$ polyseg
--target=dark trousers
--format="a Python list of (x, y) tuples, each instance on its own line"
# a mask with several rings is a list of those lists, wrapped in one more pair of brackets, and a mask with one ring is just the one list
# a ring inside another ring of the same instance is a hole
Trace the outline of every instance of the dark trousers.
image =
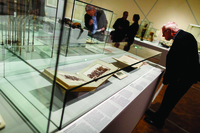
[(181, 80), (181, 79), (177, 81), (169, 84), (166, 89), (162, 102), (159, 109), (156, 113), (156, 119), (160, 120), (158, 121), (163, 121), (168, 117), (170, 113), (178, 102), (189, 89), (193, 84), (193, 82), (191, 81), (185, 80)]
[(134, 40), (128, 40), (126, 45), (125, 45), (123, 50), (128, 51), (130, 50), (130, 46), (133, 44)]

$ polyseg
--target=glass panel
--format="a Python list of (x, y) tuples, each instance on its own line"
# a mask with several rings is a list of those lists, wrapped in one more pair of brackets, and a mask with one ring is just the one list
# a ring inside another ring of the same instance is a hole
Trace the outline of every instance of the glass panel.
[(158, 39), (159, 30), (154, 28), (153, 25), (153, 23), (146, 20), (142, 20), (139, 26), (138, 32), (137, 33), (136, 38), (140, 38), (140, 40), (144, 40), (151, 41), (151, 42), (155, 40), (159, 40)]
[(198, 44), (198, 50), (200, 50), (200, 25), (189, 24), (188, 29), (187, 27), (187, 31), (191, 33), (196, 39)]
[(2, 80), (4, 76), (4, 66), (5, 54), (5, 50), (3, 46), (0, 46), (0, 80)]
[[(1, 82), (1, 90), (10, 98), (15, 105), (32, 124), (36, 127), (38, 131), (43, 132), (47, 131), (47, 126), (49, 110), (50, 98), (47, 94), (51, 93), (52, 85), (51, 81), (44, 79), (39, 70), (38, 72), (34, 67), (30, 65), (29, 61), (26, 61), (26, 62), (21, 59), (16, 55), (9, 50), (6, 50), (5, 53), (6, 60), (5, 61), (5, 80), (3, 80), (3, 85)], [(43, 84), (41, 87), (41, 83)], [(56, 128), (55, 126), (54, 124), (54, 128)]]
[[(119, 49), (113, 47), (111, 46), (115, 44), (107, 44), (104, 48), (106, 52), (104, 54), (99, 60), (95, 59), (91, 60), (87, 60), (83, 62), (75, 62), (72, 64), (63, 65), (58, 67), (58, 71), (57, 75), (59, 79), (67, 82), (65, 87), (68, 91), (65, 92), (66, 98), (66, 102), (64, 110), (63, 109), (64, 115), (62, 121), (62, 127), (67, 125), (85, 113), (123, 88), (128, 84), (138, 79), (143, 74), (148, 71), (152, 67), (149, 62), (144, 60), (149, 59), (154, 56), (158, 56), (162, 53), (147, 48), (135, 45), (131, 50), (131, 53), (125, 52)], [(143, 61), (142, 71), (144, 71), (140, 73), (137, 68), (121, 66), (115, 59), (119, 59), (125, 55), (134, 59), (139, 60), (136, 62)], [(103, 82), (97, 85), (102, 78), (103, 74), (96, 77), (99, 80), (92, 80), (94, 75), (91, 73), (100, 73), (105, 70), (107, 71), (107, 67), (113, 71), (107, 72), (104, 72), (110, 76), (108, 76), (106, 76), (106, 80), (103, 80)], [(133, 73), (138, 73), (138, 75), (133, 78), (124, 78), (122, 81), (114, 76), (111, 76), (114, 73), (119, 71), (123, 73), (120, 74), (124, 75), (129, 76)], [(56, 115), (62, 111), (58, 110), (53, 113), (54, 118), (56, 118)], [(74, 83), (76, 87), (72, 87), (73, 81)], [(112, 66), (117, 67), (117, 69), (113, 69)], [(100, 47), (97, 45), (98, 49)], [(76, 57), (73, 58), (76, 60)], [(103, 68), (101, 69), (101, 65)]]
[[(15, 105), (26, 118), (30, 121), (32, 126), (39, 132), (51, 132), (57, 129), (60, 123), (54, 123), (51, 121), (49, 121), (50, 111), (52, 109), (57, 108), (57, 104), (52, 106), (51, 102), (54, 103), (57, 99), (52, 96), (53, 85), (53, 80), (50, 80), (42, 73), (45, 68), (54, 67), (56, 66), (57, 55), (53, 53), (57, 53), (56, 47), (53, 52), (54, 45), (54, 41), (58, 46), (59, 34), (57, 36), (53, 35), (57, 32), (60, 33), (60, 29), (56, 32), (56, 24), (58, 20), (56, 19), (57, 11), (57, 0), (49, 0), (45, 1), (35, 0), (7, 0), (2, 2), (1, 3), (1, 13), (0, 32), (1, 44), (3, 45), (0, 50), (3, 50), (1, 58), (1, 70), (0, 74), (4, 76), (4, 77), (1, 81), (0, 87), (3, 92)], [(50, 99), (54, 98), (54, 100)]]
[[(50, 62), (50, 67), (46, 68), (43, 72), (46, 76), (45, 79), (48, 78), (53, 81), (55, 74), (57, 70), (56, 77), (56, 85), (54, 89), (53, 101), (51, 113), (51, 121), (57, 125), (61, 124), (61, 128), (66, 125), (70, 123), (80, 116), (100, 103), (104, 100), (118, 91), (126, 85), (123, 84), (112, 90), (109, 90), (110, 86), (112, 89), (112, 81), (116, 82), (115, 78), (110, 76), (119, 69), (125, 69), (126, 66), (134, 65), (133, 63), (120, 67), (117, 60), (124, 55), (128, 56), (135, 61), (137, 59), (135, 63), (141, 62), (147, 59), (160, 54), (160, 52), (155, 51), (148, 55), (141, 57), (137, 54), (138, 49), (133, 49), (134, 54), (128, 53), (122, 50), (113, 47), (113, 44), (108, 44), (92, 36), (88, 36), (88, 30), (84, 29), (81, 35), (83, 37), (82, 40), (78, 40), (77, 37), (81, 30), (77, 28), (73, 28), (71, 24), (77, 22), (83, 25), (84, 20), (81, 20), (85, 14), (85, 7), (87, 3), (79, 1), (67, 1), (66, 7), (70, 7), (65, 9), (63, 6), (66, 3), (59, 4), (59, 9), (65, 12), (64, 19), (61, 14), (56, 20), (59, 19), (56, 23), (56, 27), (55, 32), (61, 30), (60, 35), (62, 35), (62, 41), (54, 42), (54, 50), (61, 53), (53, 53), (53, 58)], [(112, 11), (107, 10), (102, 8), (95, 5), (99, 9), (103, 10), (110, 23), (112, 18)], [(92, 72), (96, 70), (99, 71), (103, 70), (103, 74), (97, 75), (98, 81), (94, 80), (93, 75), (87, 76)], [(80, 97), (86, 98), (94, 101), (89, 104), (87, 100), (85, 101), (80, 99)], [(140, 77), (139, 76), (127, 81), (127, 79), (126, 83), (130, 83)], [(99, 97), (97, 93), (95, 93), (101, 91), (106, 94)], [(57, 56), (59, 56), (58, 65), (54, 66)], [(138, 70), (127, 66), (127, 70), (129, 68), (133, 72)], [(66, 23), (66, 19), (73, 20), (70, 24)], [(140, 50), (145, 53), (146, 48)], [(127, 74), (130, 72), (128, 71), (123, 73)], [(84, 79), (81, 77), (85, 75)], [(92, 98), (97, 97), (96, 100)], [(104, 82), (98, 82), (102, 80)], [(92, 99), (89, 99), (91, 95)], [(83, 33), (87, 33), (86, 35)], [(57, 36), (58, 34), (54, 34)], [(72, 81), (69, 80), (76, 80)]]
[[(39, 132), (52, 132), (70, 123), (121, 89), (141, 76), (138, 70), (142, 67), (147, 68), (142, 71), (144, 73), (152, 67), (147, 60), (160, 54), (160, 52), (150, 50), (143, 47), (135, 46), (131, 50), (131, 54), (120, 49), (115, 48), (112, 43), (106, 43), (109, 37), (109, 31), (112, 25), (112, 18), (117, 16), (111, 11), (94, 4), (95, 10), (100, 10), (104, 12), (107, 20), (106, 33), (102, 34), (103, 40), (93, 35), (88, 36), (88, 29), (85, 28), (84, 18), (85, 14), (85, 7), (88, 3), (70, 0), (66, 1), (48, 0), (44, 3), (36, 3), (40, 1), (23, 0), (22, 2), (17, 0), (10, 1), (5, 3), (9, 11), (2, 15), (0, 38), (2, 38), (3, 50), (5, 49), (3, 61), (5, 62), (1, 68), (5, 77), (1, 81), (0, 87), (7, 97), (10, 98), (17, 107)], [(138, 76), (130, 79), (125, 77), (122, 81), (112, 75), (119, 71), (118, 75), (129, 75), (133, 73), (138, 73)], [(74, 25), (77, 22), (81, 24), (81, 28), (76, 28), (66, 23), (66, 19), (71, 19)], [(139, 65), (138, 68), (130, 67), (134, 65)], [(113, 83), (119, 82), (119, 86)], [(42, 11), (45, 6), (45, 12)], [(127, 59), (132, 61), (126, 62)], [(31, 111), (27, 110), (28, 107)], [(39, 8), (37, 5), (41, 5)]]
[[(88, 3), (83, 2), (78, 0), (73, 3), (73, 0), (68, 0), (66, 13), (65, 17), (66, 15), (65, 27), (69, 27), (69, 26), (73, 27), (71, 29), (69, 44), (69, 47), (72, 46), (79, 44), (79, 45), (83, 43), (84, 45), (87, 41), (87, 43), (105, 43), (109, 38), (109, 28), (111, 24), (113, 15), (113, 12), (109, 10), (105, 9), (102, 8), (95, 5), (90, 5), (93, 6), (97, 11), (98, 9), (97, 14), (101, 14), (102, 15), (101, 18), (98, 20), (97, 28), (96, 32), (91, 32), (85, 23), (85, 15), (86, 13), (85, 8)], [(102, 28), (105, 27), (105, 31), (104, 32), (100, 32), (101, 27)], [(77, 24), (81, 26), (79, 27), (77, 27)], [(105, 18), (103, 16), (104, 16), (105, 14)], [(73, 13), (72, 11), (73, 9)]]

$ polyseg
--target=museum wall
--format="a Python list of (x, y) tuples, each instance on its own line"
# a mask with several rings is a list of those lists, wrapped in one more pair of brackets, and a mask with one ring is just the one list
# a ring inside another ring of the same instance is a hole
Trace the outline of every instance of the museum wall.
[[(110, 25), (111, 28), (117, 18), (122, 17), (123, 11), (128, 11), (129, 15), (128, 19), (132, 24), (132, 18), (133, 14), (139, 14), (141, 18), (139, 22), (140, 23), (142, 19), (146, 19), (149, 21), (153, 23), (153, 27), (160, 30), (163, 24), (169, 21), (173, 21), (177, 23), (180, 29), (187, 30), (189, 24), (193, 24), (198, 25), (200, 24), (200, 15), (198, 14), (200, 11), (199, 4), (200, 6), (200, 0), (80, 0), (87, 3), (88, 3), (113, 11), (114, 13), (112, 21)], [(75, 8), (74, 18), (84, 21), (85, 7), (80, 4), (77, 6)], [(67, 5), (66, 13), (65, 17), (71, 17), (73, 4), (73, 0), (67, 0), (68, 4)], [(50, 7), (46, 6), (46, 13), (47, 17), (53, 15), (54, 17), (56, 12), (55, 8)], [(59, 8), (58, 9), (58, 15), (61, 19), (62, 15), (63, 7), (64, 0), (59, 0), (60, 4)], [(163, 38), (161, 37), (161, 33), (162, 32), (158, 31), (160, 38)]]
[(135, 13), (140, 15), (141, 19), (141, 20), (146, 18), (151, 22), (153, 22), (153, 27), (157, 29), (161, 29), (162, 25), (167, 22), (169, 21), (173, 21), (177, 23), (181, 29), (187, 30), (189, 24), (194, 24), (198, 25), (200, 22), (200, 16), (199, 14), (200, 10), (199, 6), (200, 4), (200, 0), (82, 0), (82, 1), (108, 9), (113, 11), (117, 15), (113, 18), (116, 19), (123, 16), (122, 15), (123, 11), (127, 10), (129, 13), (128, 21), (132, 22), (132, 17)]

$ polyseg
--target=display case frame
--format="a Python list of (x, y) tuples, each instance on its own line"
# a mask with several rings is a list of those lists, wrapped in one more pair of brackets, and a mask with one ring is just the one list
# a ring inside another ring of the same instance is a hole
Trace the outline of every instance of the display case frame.
[[(137, 72), (141, 69), (133, 69), (131, 66), (144, 62), (148, 62), (148, 59), (161, 54), (159, 51), (146, 57), (143, 57), (120, 50), (107, 43), (84, 44), (84, 46), (72, 46), (67, 45), (66, 54), (61, 53), (64, 24), (65, 13), (67, 5), (67, 1), (64, 1), (62, 18), (57, 48), (54, 44), (55, 38), (52, 38), (51, 44), (47, 45), (35, 39), (38, 32), (34, 26), (36, 22), (34, 19), (34, 15), (27, 16), (30, 20), (22, 20), (28, 22), (25, 28), (21, 26), (22, 30), (16, 31), (21, 35), (23, 35), (23, 30), (26, 30), (25, 38), (21, 37), (16, 34), (19, 38), (25, 41), (27, 45), (18, 45), (18, 43), (9, 43), (9, 38), (7, 34), (5, 37), (4, 44), (2, 47), (3, 52), (2, 53), (3, 60), (1, 69), (4, 76), (0, 80), (1, 84), (0, 88), (8, 98), (21, 112), (32, 125), (40, 132), (53, 132), (61, 129), (69, 124), (102, 102), (133, 81), (139, 78), (141, 75), (134, 77), (130, 76), (135, 72)], [(70, 72), (79, 72), (94, 62), (100, 58), (106, 65), (116, 65), (117, 69), (101, 75), (95, 79), (92, 79), (83, 84), (80, 84), (67, 90), (58, 83), (57, 82), (58, 70), (67, 70)], [(138, 61), (125, 67), (120, 67), (113, 58), (119, 58), (124, 55), (128, 55), (138, 59)], [(74, 91), (86, 85), (100, 81), (105, 78), (106, 78), (95, 91), (74, 93)], [(128, 76), (128, 78), (121, 79), (125, 82), (118, 86), (114, 86), (116, 82), (123, 82), (111, 75), (123, 70)], [(51, 80), (42, 72), (48, 68), (54, 69), (54, 73)], [(57, 23), (57, 12), (54, 19), (54, 26), (55, 28)], [(88, 50), (84, 55), (79, 52), (84, 50), (83, 49)], [(144, 66), (143, 74), (149, 70)], [(23, 18), (20, 14), (17, 18)], [(19, 24), (20, 20), (13, 24)], [(32, 111), (26, 111), (27, 107)], [(72, 51), (75, 53), (73, 54), (68, 54)], [(111, 89), (112, 87), (116, 87), (115, 90)], [(85, 102), (84, 100), (90, 100), (89, 102)], [(73, 49), (75, 50), (82, 49), (74, 52)], [(85, 106), (77, 106), (80, 104)], [(54, 35), (56, 33), (54, 28)], [(94, 97), (97, 99), (92, 100)], [(149, 67), (153, 67), (150, 64)], [(91, 55), (88, 51), (92, 53)]]
[(197, 41), (198, 47), (198, 51), (200, 51), (200, 25), (190, 24), (189, 23), (187, 30), (187, 31), (193, 35)]
[(142, 33), (142, 31), (146, 24), (147, 26), (145, 32), (143, 36), (143, 39), (149, 41), (153, 42), (154, 40), (158, 40), (159, 38), (158, 39), (159, 31), (159, 30), (154, 28), (153, 25), (153, 23), (145, 19), (143, 20), (141, 20), (141, 22), (139, 26), (138, 33), (137, 31), (136, 37), (141, 39)]

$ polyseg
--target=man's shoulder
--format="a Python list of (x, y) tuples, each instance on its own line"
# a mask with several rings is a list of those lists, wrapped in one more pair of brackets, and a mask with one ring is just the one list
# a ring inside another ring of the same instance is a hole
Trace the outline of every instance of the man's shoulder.
[(181, 35), (192, 35), (192, 34), (188, 32), (181, 29), (180, 29), (178, 34)]
[(119, 22), (123, 22), (123, 18), (118, 18), (117, 21)]
[(139, 24), (138, 23), (134, 23), (130, 26), (133, 27), (139, 27)]
[(129, 20), (126, 20), (127, 23), (130, 23)]
[(180, 30), (174, 41), (176, 40), (177, 43), (177, 41), (182, 43), (185, 44), (190, 44), (194, 43), (196, 46), (197, 43), (195, 37), (190, 33), (186, 31), (182, 30)]
[(194, 36), (190, 33), (186, 31), (180, 29), (179, 33), (178, 34), (179, 37), (184, 37), (185, 38), (189, 37), (194, 38)]
[(99, 9), (96, 10), (97, 14), (97, 15), (101, 15), (104, 14), (104, 11)]
[(85, 17), (86, 18), (91, 19), (92, 17), (88, 14), (86, 12)]

